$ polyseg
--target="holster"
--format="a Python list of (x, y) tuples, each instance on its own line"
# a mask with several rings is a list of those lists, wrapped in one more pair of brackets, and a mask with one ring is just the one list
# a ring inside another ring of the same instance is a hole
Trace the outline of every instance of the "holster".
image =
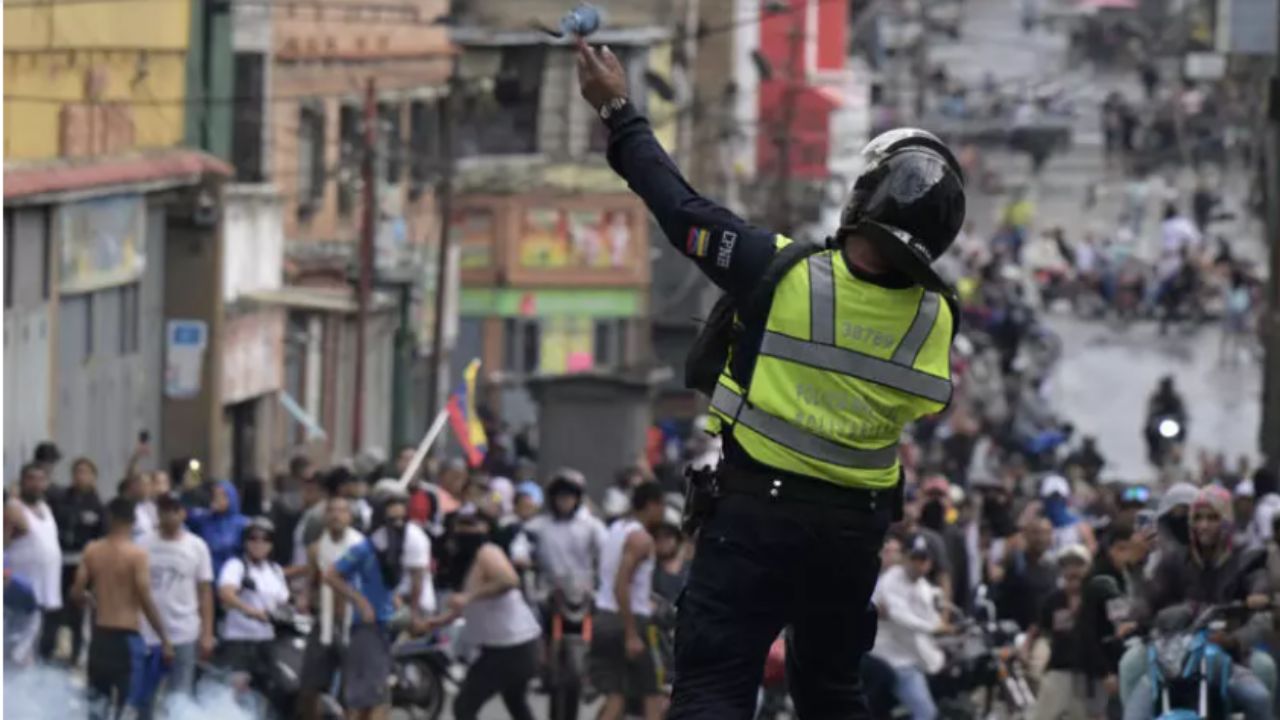
[(709, 468), (697, 469), (690, 467), (684, 471), (687, 479), (686, 494), (682, 520), (682, 530), (687, 537), (693, 537), (714, 512), (716, 502), (720, 496), (720, 491), (717, 470)]

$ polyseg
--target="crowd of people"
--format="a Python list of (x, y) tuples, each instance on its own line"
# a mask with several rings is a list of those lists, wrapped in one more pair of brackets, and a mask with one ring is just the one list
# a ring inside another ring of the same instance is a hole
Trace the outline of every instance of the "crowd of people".
[(643, 465), (620, 471), (602, 508), (586, 499), (586, 477), (567, 468), (538, 483), (527, 461), (512, 468), (513, 480), (452, 460), (426, 468), (405, 488), (398, 480), (413, 455), (411, 447), (386, 464), (359, 458), (322, 471), (305, 456), (295, 457), (272, 488), (205, 478), (197, 462), (176, 463), (174, 471), (139, 472), (148, 448), (140, 446), (116, 497), (103, 502), (93, 461), (81, 458), (70, 465), (70, 483), (60, 483), (61, 453), (45, 442), (5, 496), (5, 668), (52, 665), (84, 672), (96, 717), (117, 717), (127, 709), (141, 717), (164, 716), (165, 699), (191, 695), (205, 669), (218, 668), (246, 688), (265, 686), (279, 617), (291, 612), (315, 618), (301, 663), (300, 694), (288, 715), (323, 718), (325, 695), (333, 695), (349, 717), (382, 718), (389, 707), (393, 643), (417, 637), (451, 636), (469, 668), (452, 704), (453, 718), (474, 718), (486, 702), (499, 695), (513, 718), (532, 718), (530, 684), (544, 676), (552, 597), (575, 588), (593, 600), (588, 687), (604, 699), (602, 718), (620, 718), (630, 711), (656, 720), (663, 711), (669, 661), (657, 625), (682, 588), (689, 556), (674, 501)]

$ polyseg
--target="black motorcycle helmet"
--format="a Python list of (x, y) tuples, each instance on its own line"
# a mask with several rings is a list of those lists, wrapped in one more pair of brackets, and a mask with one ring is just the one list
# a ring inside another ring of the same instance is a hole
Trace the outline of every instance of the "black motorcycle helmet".
[(928, 131), (912, 128), (900, 128), (885, 132), (873, 139), (862, 151), (865, 167), (855, 184), (841, 216), (841, 225), (836, 235), (857, 234), (867, 238), (883, 253), (891, 265), (927, 289), (949, 295), (954, 291), (930, 266), (953, 243), (964, 222), (965, 204), (963, 171), (955, 157), (942, 141)]

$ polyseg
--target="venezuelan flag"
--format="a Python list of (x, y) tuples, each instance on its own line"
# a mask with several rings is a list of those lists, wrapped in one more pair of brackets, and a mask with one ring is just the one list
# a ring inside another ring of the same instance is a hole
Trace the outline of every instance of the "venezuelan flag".
[(476, 383), (481, 362), (475, 358), (465, 369), (463, 383), (451, 396), (447, 405), (447, 410), (452, 428), (465, 453), (470, 467), (478, 467), (483, 462), (487, 449), (487, 437), (475, 407)]
[(708, 230), (696, 227), (691, 227), (688, 233), (686, 241), (686, 254), (693, 257), (705, 257), (708, 251), (710, 234)]

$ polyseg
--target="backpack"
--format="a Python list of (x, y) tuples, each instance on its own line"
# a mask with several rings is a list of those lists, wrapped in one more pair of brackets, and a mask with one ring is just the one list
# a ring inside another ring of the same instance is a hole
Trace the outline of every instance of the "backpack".
[[(807, 242), (794, 241), (776, 252), (749, 298), (745, 307), (739, 308), (730, 294), (722, 294), (713, 307), (703, 327), (690, 349), (685, 361), (685, 386), (709, 397), (713, 394), (720, 374), (728, 359), (730, 349), (741, 342), (747, 329), (763, 327), (777, 285), (790, 269), (809, 256), (824, 250), (823, 246)], [(747, 373), (745, 367), (736, 364), (729, 371), (740, 384), (745, 384), (746, 378), (739, 376)]]

